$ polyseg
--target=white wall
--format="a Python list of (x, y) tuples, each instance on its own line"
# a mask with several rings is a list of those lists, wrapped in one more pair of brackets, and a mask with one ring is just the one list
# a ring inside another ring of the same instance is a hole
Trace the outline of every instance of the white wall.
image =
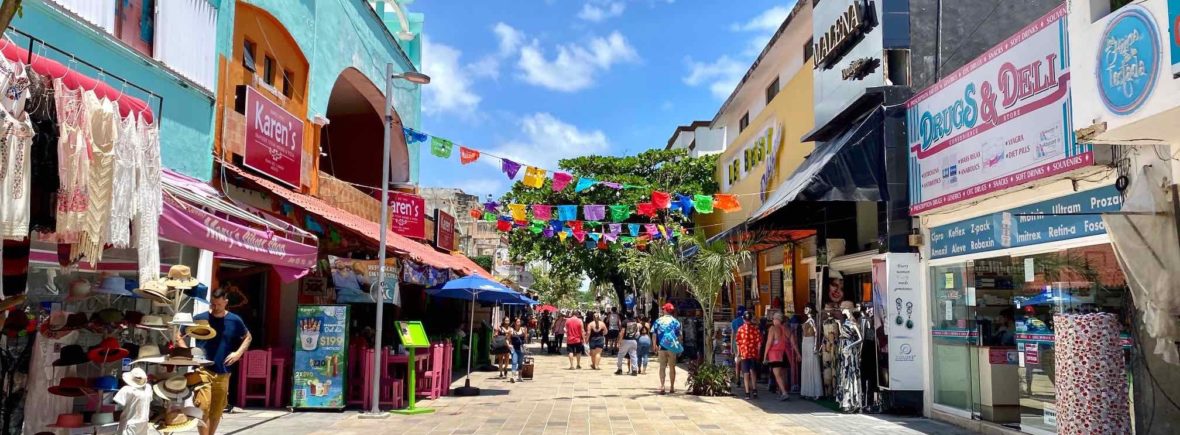
[(116, 18), (116, 0), (49, 0), (52, 2), (80, 17), (84, 20), (102, 29), (111, 34), (114, 33)]

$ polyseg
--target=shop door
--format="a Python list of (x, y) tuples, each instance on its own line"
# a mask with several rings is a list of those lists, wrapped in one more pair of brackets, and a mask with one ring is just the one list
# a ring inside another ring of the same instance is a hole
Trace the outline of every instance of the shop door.
[[(933, 400), (935, 404), (964, 417), (980, 418), (980, 399), (977, 355), (979, 342), (979, 333), (976, 321), (976, 307), (968, 299), (974, 297), (973, 265), (969, 262), (931, 267), (931, 311), (933, 371)], [(888, 321), (906, 323), (908, 307), (895, 305), (898, 301), (886, 301), (889, 313)]]

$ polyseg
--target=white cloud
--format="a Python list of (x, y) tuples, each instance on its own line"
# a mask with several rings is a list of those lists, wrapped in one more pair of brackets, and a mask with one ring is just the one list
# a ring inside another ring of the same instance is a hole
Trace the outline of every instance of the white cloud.
[(731, 93), (741, 79), (747, 69), (746, 65), (734, 60), (727, 55), (723, 55), (713, 62), (701, 62), (693, 61), (690, 57), (686, 62), (690, 68), (687, 76), (683, 78), (684, 83), (690, 86), (698, 86), (707, 84), (710, 91), (716, 98), (725, 99)]
[(731, 25), (731, 30), (736, 31), (775, 31), (782, 23), (789, 14), (791, 9), (784, 6), (774, 6), (744, 23), (735, 23)]
[(584, 4), (578, 14), (578, 18), (592, 22), (601, 22), (609, 18), (619, 16), (625, 11), (625, 5), (622, 1), (602, 0), (591, 0)]
[(522, 32), (503, 22), (497, 22), (492, 29), (498, 39), (499, 56), (509, 56), (515, 53), (517, 49), (523, 41), (524, 35)]
[(521, 48), (518, 66), (522, 73), (521, 77), (528, 83), (563, 92), (575, 92), (593, 85), (597, 74), (608, 70), (615, 64), (625, 62), (635, 62), (639, 60), (638, 54), (622, 34), (616, 31), (604, 38), (593, 38), (587, 45), (569, 44), (558, 46), (556, 57), (551, 60), (546, 58), (537, 40)]
[(459, 50), (444, 44), (434, 42), (428, 37), (423, 38), (423, 72), (432, 77), (432, 83), (423, 89), (422, 110), (429, 115), (448, 113), (463, 115), (473, 115), (482, 98), (471, 89), (472, 81), (466, 68), (461, 65), (460, 60), (462, 54)]
[[(527, 115), (518, 121), (521, 134), (519, 138), (502, 144), (491, 152), (518, 162), (552, 170), (558, 168), (558, 160), (579, 156), (594, 154), (607, 154), (610, 149), (610, 144), (604, 132), (600, 130), (585, 131), (576, 126), (563, 121), (548, 113), (540, 112)], [(495, 162), (498, 168), (499, 163)]]

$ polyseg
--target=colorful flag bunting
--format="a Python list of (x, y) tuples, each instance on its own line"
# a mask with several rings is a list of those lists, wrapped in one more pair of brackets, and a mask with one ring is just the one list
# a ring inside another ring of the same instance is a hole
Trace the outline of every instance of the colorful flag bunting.
[(570, 174), (561, 172), (553, 172), (553, 178), (552, 187), (553, 191), (557, 192), (561, 191), (569, 184), (573, 177)]
[(534, 218), (548, 221), (551, 219), (552, 211), (552, 207), (548, 205), (534, 204), (531, 208)]
[(583, 177), (579, 178), (574, 191), (579, 193), (593, 186), (598, 181), (588, 178)]
[(626, 244), (630, 244), (635, 242), (635, 237), (629, 236), (622, 236), (618, 239), (623, 243)]
[(613, 224), (609, 224), (609, 232), (612, 234), (617, 235), (621, 233), (622, 229), (622, 224), (616, 223), (611, 223)]
[(571, 221), (567, 222), (567, 225), (576, 232), (580, 232), (584, 230), (583, 222), (574, 220), (575, 221)]
[(484, 212), (483, 216), (483, 220), (489, 222), (493, 222), (497, 220), (496, 214), (488, 212)]
[(527, 166), (524, 178), (522, 182), (525, 186), (533, 188), (539, 188), (543, 186), (546, 175), (546, 170), (531, 166)]
[(426, 134), (414, 130), (403, 126), (403, 131), (406, 138), (407, 143), (410, 144), (424, 142), (430, 137)]
[(628, 224), (629, 233), (630, 233), (632, 237), (635, 237), (639, 235), (640, 228), (640, 224)]
[(658, 229), (656, 224), (644, 224), (644, 227), (648, 236), (656, 236), (654, 235), (658, 234)]
[(542, 235), (546, 238), (552, 238), (554, 235), (554, 229), (550, 226), (545, 226)]
[(665, 226), (663, 225), (657, 225), (657, 227), (659, 231), (659, 233), (662, 237), (667, 238), (668, 234)]
[(600, 184), (615, 190), (619, 190), (623, 188), (623, 185), (618, 183), (612, 182), (600, 182)]
[(452, 152), (453, 144), (451, 141), (438, 137), (431, 137), (431, 153), (436, 156), (442, 158), (449, 158)]
[(481, 219), (483, 215), (483, 211), (479, 209), (473, 209), (469, 211), (469, 215), (474, 219)]
[(512, 223), (508, 221), (498, 220), (497, 223), (497, 230), (503, 232), (509, 232), (512, 228)]
[(651, 196), (652, 202), (657, 209), (665, 209), (669, 208), (671, 195), (669, 193), (660, 191), (652, 191)]
[(630, 206), (625, 204), (619, 205), (611, 205), (609, 206), (611, 218), (612, 221), (619, 222), (625, 220), (632, 214)]
[(514, 180), (521, 166), (520, 164), (511, 160), (507, 159), (502, 159), (502, 165), (501, 163), (502, 170), (507, 176), (510, 180)]
[(719, 210), (726, 213), (740, 211), (741, 207), (736, 195), (730, 194), (714, 194), (714, 207)]
[(557, 220), (552, 220), (551, 219), (550, 224), (554, 229), (554, 230), (559, 232), (564, 231), (565, 226), (563, 221)]
[(583, 242), (585, 239), (586, 234), (584, 231), (578, 230), (574, 230), (573, 234), (575, 238), (579, 242)]
[(641, 215), (646, 217), (653, 218), (657, 217), (658, 213), (655, 204), (648, 202), (636, 204), (637, 213)]
[(522, 221), (527, 219), (526, 205), (522, 204), (510, 204), (508, 205), (511, 217), (515, 221)]
[(693, 198), (694, 206), (696, 211), (703, 214), (709, 214), (713, 212), (714, 205), (714, 201), (712, 196), (708, 195), (695, 195)]
[(559, 240), (559, 241), (564, 242), (569, 235), (570, 234), (566, 231), (562, 231), (557, 233)]
[(602, 234), (600, 233), (589, 233), (590, 238), (594, 241), (596, 242), (599, 241), (602, 236)]
[(686, 195), (677, 194), (675, 200), (671, 206), (672, 210), (680, 212), (684, 217), (692, 217), (694, 206), (692, 198)]
[(498, 212), (499, 203), (495, 201), (488, 201), (483, 204), (485, 212), (494, 213)]
[(614, 243), (617, 241), (618, 235), (617, 233), (606, 233), (605, 232), (604, 237), (607, 242)]
[(605, 218), (605, 213), (606, 207), (603, 205), (583, 205), (583, 213), (586, 220), (591, 221), (599, 221)]
[(467, 147), (459, 146), (460, 154), (460, 160), (463, 165), (467, 165), (476, 161), (481, 157), (481, 153), (478, 151)]
[(539, 220), (533, 220), (529, 226), (529, 231), (535, 234), (539, 234), (544, 231), (545, 225), (543, 221)]
[(577, 219), (577, 205), (557, 205), (558, 213), (558, 219), (565, 221), (573, 221)]

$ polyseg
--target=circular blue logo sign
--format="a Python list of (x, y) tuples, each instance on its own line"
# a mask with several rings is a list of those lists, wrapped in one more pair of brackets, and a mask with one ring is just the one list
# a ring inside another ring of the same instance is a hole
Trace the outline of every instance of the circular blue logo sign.
[(1150, 11), (1138, 6), (1128, 6), (1107, 24), (1099, 43), (1097, 74), (1101, 99), (1108, 110), (1119, 115), (1128, 115), (1137, 110), (1150, 96), (1156, 83), (1160, 66), (1161, 50), (1159, 42), (1159, 32)]

